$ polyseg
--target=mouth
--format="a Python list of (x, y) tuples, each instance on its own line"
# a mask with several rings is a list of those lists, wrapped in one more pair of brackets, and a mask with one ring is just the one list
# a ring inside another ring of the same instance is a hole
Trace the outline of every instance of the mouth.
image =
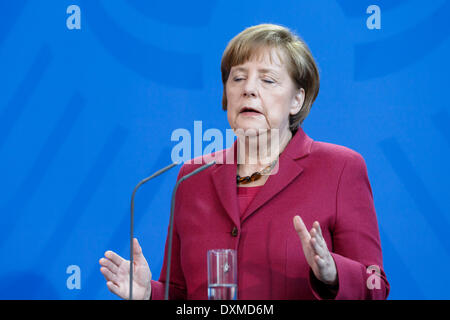
[(261, 112), (255, 108), (245, 106), (245, 107), (242, 108), (239, 113), (246, 116), (259, 115), (263, 113)]

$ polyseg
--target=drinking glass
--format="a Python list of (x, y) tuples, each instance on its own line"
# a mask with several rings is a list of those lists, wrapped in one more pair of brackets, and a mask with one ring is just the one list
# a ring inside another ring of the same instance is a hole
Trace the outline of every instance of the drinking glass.
[(236, 251), (232, 249), (215, 249), (207, 251), (208, 284), (208, 300), (237, 300), (237, 260)]

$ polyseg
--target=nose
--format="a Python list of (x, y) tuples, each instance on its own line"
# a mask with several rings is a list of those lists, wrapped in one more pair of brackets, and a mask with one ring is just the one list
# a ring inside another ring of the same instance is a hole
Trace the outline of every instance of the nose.
[(256, 97), (256, 92), (252, 90), (245, 90), (243, 95), (245, 96), (243, 97)]
[(247, 80), (243, 89), (243, 96), (246, 97), (256, 97), (257, 95), (256, 85), (255, 81), (250, 78)]

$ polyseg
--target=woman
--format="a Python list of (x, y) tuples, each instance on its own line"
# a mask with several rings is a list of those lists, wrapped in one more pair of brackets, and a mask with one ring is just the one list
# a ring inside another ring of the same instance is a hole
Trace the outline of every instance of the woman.
[[(307, 46), (288, 29), (277, 25), (263, 24), (246, 29), (229, 42), (222, 59), (223, 105), (230, 125), (238, 137), (232, 147), (213, 155), (215, 159), (224, 160), (182, 183), (177, 192), (170, 285), (170, 299), (207, 299), (206, 251), (210, 249), (231, 248), (238, 252), (238, 299), (386, 299), (389, 292), (389, 285), (382, 267), (382, 255), (376, 215), (364, 160), (359, 154), (345, 147), (314, 141), (308, 137), (300, 126), (308, 114), (319, 90), (319, 76), (315, 62)], [(137, 299), (163, 299), (165, 272), (158, 281), (151, 280), (151, 273), (137, 240), (135, 240), (135, 276), (133, 296)], [(100, 262), (109, 290), (123, 298), (128, 298), (129, 261), (108, 250)], [(206, 159), (183, 164), (179, 174), (179, 178), (199, 167)], [(166, 268), (167, 248), (162, 270)]]

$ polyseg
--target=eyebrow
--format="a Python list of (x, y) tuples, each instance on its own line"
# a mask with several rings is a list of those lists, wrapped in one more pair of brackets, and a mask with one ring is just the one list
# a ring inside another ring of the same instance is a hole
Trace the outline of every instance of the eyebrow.
[[(258, 69), (258, 72), (262, 73), (277, 72), (277, 70), (276, 69), (268, 68), (260, 68), (262, 69)], [(247, 71), (248, 69), (249, 68), (242, 67), (238, 67), (234, 69), (233, 72), (243, 71)]]

